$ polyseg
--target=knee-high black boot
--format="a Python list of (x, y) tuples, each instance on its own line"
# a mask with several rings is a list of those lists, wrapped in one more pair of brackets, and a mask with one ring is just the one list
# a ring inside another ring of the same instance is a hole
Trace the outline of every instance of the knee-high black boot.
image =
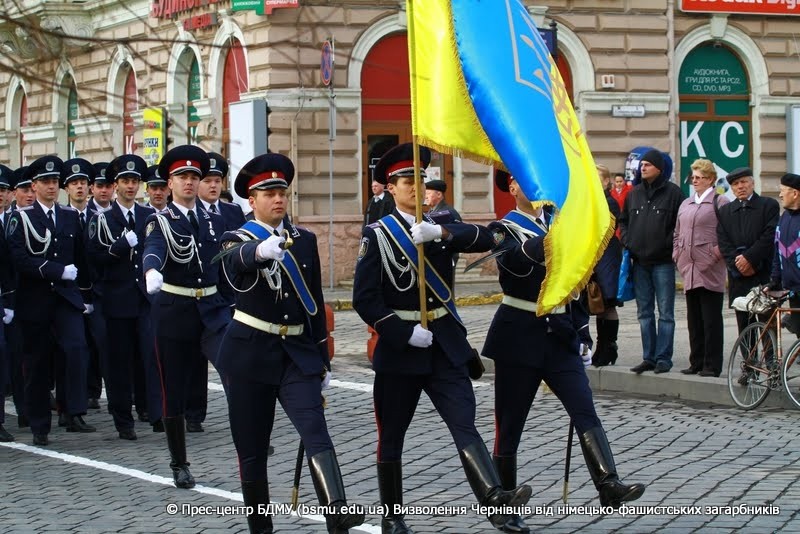
[(594, 344), (594, 349), (592, 357), (592, 364), (596, 367), (604, 366), (607, 365), (606, 345), (605, 332), (605, 320), (597, 316), (596, 321), (596, 341)]
[(609, 361), (611, 365), (614, 365), (618, 357), (618, 347), (617, 343), (619, 327), (619, 320), (607, 320), (604, 321), (605, 325), (607, 342), (606, 349), (607, 360)]
[(405, 524), (403, 513), (395, 513), (395, 505), (403, 507), (402, 461), (394, 462), (377, 462), (378, 481), (381, 504), (386, 507), (386, 512), (381, 522), (382, 534), (413, 534), (413, 531)]
[[(492, 456), (504, 490), (513, 490), (516, 486), (517, 458), (515, 454), (510, 456)], [(490, 521), (499, 531), (510, 533), (526, 533), (530, 532), (529, 528), (524, 523), (520, 515), (515, 514), (509, 515), (497, 515), (489, 517)]]
[(250, 534), (273, 534), (272, 516), (259, 513), (259, 505), (265, 508), (269, 501), (268, 483), (266, 479), (262, 481), (242, 481), (241, 484), (244, 502), (245, 505), (253, 507), (254, 513), (248, 515), (247, 520)]
[(479, 440), (459, 451), (460, 456), (466, 475), (474, 494), (481, 505), (493, 507), (518, 506), (526, 504), (532, 495), (532, 488), (527, 485), (522, 485), (507, 491), (502, 488), (502, 484), (483, 441)]
[(186, 489), (195, 487), (195, 481), (188, 468), (190, 464), (186, 459), (186, 453), (184, 421), (182, 417), (164, 417), (163, 419), (171, 461), (170, 466), (173, 473), (174, 483), (176, 487)]
[(624, 502), (633, 501), (641, 497), (645, 490), (645, 484), (637, 484), (625, 485), (619, 479), (611, 450), (604, 429), (599, 426), (591, 429), (579, 436), (581, 446), (590, 475), (599, 493), (601, 506), (610, 506), (617, 509)]
[(317, 495), (321, 505), (336, 509), (338, 512), (326, 514), (326, 522), (329, 533), (346, 534), (348, 529), (363, 524), (365, 517), (363, 511), (350, 513), (342, 509), (348, 506), (347, 505), (343, 481), (335, 451), (331, 449), (316, 454), (309, 459), (309, 466)]

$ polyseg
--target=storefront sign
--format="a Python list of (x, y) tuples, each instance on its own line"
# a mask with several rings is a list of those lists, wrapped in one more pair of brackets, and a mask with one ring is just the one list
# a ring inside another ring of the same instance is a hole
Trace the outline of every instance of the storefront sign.
[(143, 157), (149, 166), (157, 164), (163, 155), (165, 150), (166, 122), (166, 111), (162, 108), (146, 108), (143, 112), (143, 121), (144, 125), (143, 136)]
[(183, 25), (184, 29), (188, 31), (207, 28), (218, 25), (218, 20), (217, 13), (207, 13), (185, 19), (184, 18)]
[(800, 0), (681, 0), (681, 10), (685, 12), (742, 14), (781, 15), (800, 15)]
[(274, 9), (281, 8), (298, 8), (298, 0), (263, 0), (263, 9), (265, 14), (270, 15)]

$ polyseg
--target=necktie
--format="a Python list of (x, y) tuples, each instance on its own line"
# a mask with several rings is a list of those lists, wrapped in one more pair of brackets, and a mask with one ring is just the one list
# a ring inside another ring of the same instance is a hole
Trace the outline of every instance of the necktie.
[(135, 222), (133, 216), (132, 211), (129, 211), (127, 215), (127, 229), (133, 231), (135, 228)]
[(195, 210), (189, 210), (188, 215), (189, 220), (194, 230), (194, 233), (197, 234), (199, 233), (199, 223), (196, 215), (194, 211)]
[(55, 230), (54, 213), (52, 209), (49, 209), (47, 214), (48, 218), (48, 225), (53, 232)]
[(215, 204), (211, 204), (210, 207), (210, 211), (213, 213), (218, 213), (217, 210), (217, 208)]
[(746, 200), (742, 200), (740, 201), (741, 205), (741, 208), (747, 208), (748, 206), (748, 201)]
[(80, 211), (79, 216), (80, 226), (82, 230), (85, 226), (85, 213), (81, 212)]

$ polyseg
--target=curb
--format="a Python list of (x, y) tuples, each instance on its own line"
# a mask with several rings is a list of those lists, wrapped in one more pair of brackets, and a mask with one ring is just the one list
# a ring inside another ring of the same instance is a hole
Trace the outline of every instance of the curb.
[[(498, 304), (501, 302), (503, 293), (492, 293), (494, 294), (477, 295), (473, 295), (461, 297), (457, 297), (455, 300), (457, 307), (486, 305), (491, 304)], [(326, 300), (326, 304), (330, 305), (334, 311), (348, 311), (353, 309), (352, 304), (352, 299), (332, 299)]]

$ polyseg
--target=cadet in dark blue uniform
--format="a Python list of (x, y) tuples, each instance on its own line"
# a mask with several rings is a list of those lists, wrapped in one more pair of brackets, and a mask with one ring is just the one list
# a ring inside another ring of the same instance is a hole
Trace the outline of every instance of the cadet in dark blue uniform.
[(80, 293), (79, 286), (88, 287), (90, 282), (85, 279), (88, 273), (84, 246), (77, 213), (74, 209), (62, 207), (55, 203), (58, 193), (62, 162), (56, 156), (45, 156), (33, 162), (28, 171), (32, 180), (37, 199), (36, 203), (15, 213), (9, 222), (7, 233), (12, 259), (19, 278), (15, 313), (20, 322), (23, 339), (26, 414), (29, 418), (35, 445), (47, 445), (51, 422), (49, 391), (51, 380), (51, 356), (58, 345), (57, 355), (65, 361), (65, 409), (68, 416), (67, 431), (94, 432), (94, 428), (84, 422), (82, 416), (87, 410), (86, 377), (88, 354), (83, 325), (83, 315), (91, 297), (89, 292)]
[(156, 211), (160, 211), (166, 207), (169, 191), (167, 187), (167, 181), (158, 174), (158, 166), (154, 165), (147, 168), (146, 189), (149, 199), (147, 206), (154, 208)]
[[(557, 396), (574, 422), (590, 474), (599, 492), (602, 505), (618, 507), (621, 503), (637, 499), (643, 494), (645, 488), (642, 484), (624, 485), (618, 478), (611, 450), (593, 404), (590, 386), (584, 367), (591, 364), (590, 339), (588, 335), (588, 315), (583, 307), (576, 301), (543, 317), (536, 317), (536, 306), (540, 288), (546, 272), (543, 240), (550, 223), (550, 216), (541, 209), (534, 210), (517, 183), (505, 173), (497, 173), (496, 178), (498, 189), (512, 193), (518, 206), (501, 220), (490, 224), (495, 243), (495, 251), (504, 251), (497, 259), (500, 281), (504, 296), (487, 335), (482, 353), (495, 361), (495, 406), (496, 434), (494, 458), (505, 487), (513, 487), (516, 482), (516, 456), (526, 419), (540, 383), (544, 381)], [(507, 521), (501, 529), (506, 532), (529, 532), (518, 516), (506, 517)]]
[[(2, 319), (2, 326), (0, 326), (0, 392), (5, 394), (7, 387), (11, 385), (12, 363), (11, 353), (8, 346), (5, 333), (14, 317), (14, 307), (13, 300), (16, 286), (13, 275), (13, 270), (10, 263), (9, 250), (5, 238), (5, 221), (0, 221), (0, 294), (2, 294), (2, 304), (3, 308)], [(13, 179), (13, 170), (6, 166), (0, 164), (0, 194), (5, 195), (10, 188), (10, 183)], [(5, 410), (0, 410), (0, 442), (11, 442), (15, 439), (3, 426), (5, 422)]]
[[(222, 342), (218, 365), (225, 378), (231, 431), (238, 455), (244, 504), (256, 507), (269, 503), (267, 472), (267, 449), (273, 424), (276, 398), (302, 438), (320, 504), (339, 508), (346, 505), (345, 491), (337, 459), (324, 417), (320, 381), (325, 377), (324, 388), (330, 378), (326, 325), (316, 235), (306, 230), (292, 225), (286, 215), (288, 199), (285, 191), (294, 177), (294, 166), (288, 158), (279, 154), (266, 154), (255, 158), (243, 167), (235, 180), (235, 191), (241, 198), (248, 198), (256, 219), (223, 236), (223, 247), (229, 252), (225, 258), (225, 274), (236, 290), (236, 310)], [(328, 531), (341, 533), (364, 522), (364, 513), (337, 513), (326, 516)], [(251, 533), (272, 532), (272, 520), (269, 516), (254, 514), (247, 518)], [(286, 231), (294, 243), (285, 251), (286, 239), (278, 235)]]
[(184, 413), (191, 371), (203, 355), (214, 364), (223, 328), (231, 319), (226, 301), (218, 292), (220, 266), (210, 264), (219, 249), (219, 239), (224, 232), (223, 221), (197, 206), (196, 199), (199, 179), (207, 173), (209, 162), (207, 154), (197, 146), (183, 145), (169, 150), (159, 164), (159, 176), (166, 177), (174, 199), (163, 211), (150, 216), (147, 223), (143, 262), (147, 292), (154, 295), (152, 317), (156, 341), (156, 355), (161, 375), (163, 402), (163, 416), (175, 484), (178, 488), (192, 488), (195, 483), (186, 460)]
[(144, 232), (147, 218), (154, 213), (153, 209), (136, 204), (135, 200), (141, 179), (146, 172), (146, 163), (140, 156), (124, 155), (112, 160), (106, 172), (106, 179), (116, 184), (117, 198), (107, 211), (96, 214), (89, 223), (88, 232), (90, 257), (102, 274), (103, 290), (102, 311), (108, 331), (110, 357), (103, 361), (106, 377), (108, 406), (120, 439), (136, 440), (131, 401), (133, 393), (134, 367), (137, 359), (144, 363), (146, 371), (145, 379), (150, 420), (158, 430), (161, 426), (161, 384), (153, 352), (154, 340), (150, 315), (152, 298), (146, 290), (141, 261), (144, 244)]
[[(522, 505), (531, 497), (531, 487), (522, 486), (511, 491), (504, 491), (485, 445), (475, 426), (475, 397), (468, 374), (467, 363), (473, 355), (464, 327), (458, 315), (448, 283), (453, 277), (452, 257), (454, 253), (487, 251), (492, 245), (491, 234), (482, 226), (451, 221), (447, 214), (441, 225), (426, 221), (414, 224), (415, 192), (411, 144), (394, 147), (382, 157), (375, 168), (374, 180), (387, 185), (397, 205), (393, 213), (364, 228), (354, 282), (353, 306), (361, 318), (380, 334), (374, 353), (374, 405), (378, 432), (377, 467), (381, 502), (389, 507), (389, 514), (382, 519), (382, 531), (394, 533), (410, 532), (401, 514), (393, 513), (394, 504), (402, 504), (402, 453), (405, 434), (414, 414), (421, 392), (425, 391), (450, 430), (474, 494), (483, 506)], [(421, 327), (415, 243), (425, 242), (425, 259), (431, 266), (426, 270), (428, 330)], [(430, 162), (430, 150), (421, 147), (422, 169)]]

